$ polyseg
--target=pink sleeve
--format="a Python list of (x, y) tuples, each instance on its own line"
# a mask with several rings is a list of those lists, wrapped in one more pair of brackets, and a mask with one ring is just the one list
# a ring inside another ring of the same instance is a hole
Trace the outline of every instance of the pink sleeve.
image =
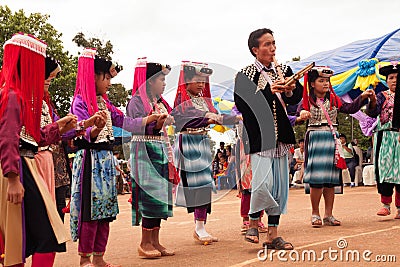
[(2, 171), (4, 176), (8, 176), (8, 173), (12, 172), (18, 174), (19, 174), (19, 163), (20, 159), (19, 148), (20, 131), (22, 126), (20, 114), (20, 106), (15, 95), (13, 91), (10, 91), (7, 106), (1, 119), (0, 120), (0, 160)]
[(55, 122), (45, 126), (40, 129), (40, 140), (38, 143), (39, 147), (45, 146), (47, 145), (54, 144), (61, 140), (61, 137), (59, 129), (57, 122)]

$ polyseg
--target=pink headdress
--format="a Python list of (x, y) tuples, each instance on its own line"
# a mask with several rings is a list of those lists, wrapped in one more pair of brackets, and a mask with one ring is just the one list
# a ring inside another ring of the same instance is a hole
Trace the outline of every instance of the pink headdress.
[[(155, 75), (159, 73), (166, 75), (168, 75), (171, 69), (169, 65), (163, 65), (158, 63), (148, 62), (146, 57), (141, 57), (143, 58), (138, 58), (137, 63), (135, 68), (133, 88), (132, 92), (132, 96), (139, 95), (141, 99), (144, 106), (145, 112), (148, 114), (153, 111), (153, 107), (151, 106), (147, 92), (147, 88), (146, 81)], [(160, 96), (155, 96), (158, 97), (157, 101), (162, 101), (167, 108), (169, 113), (171, 111), (170, 107), (160, 94)]]
[(98, 111), (98, 107), (96, 97), (95, 72), (94, 65), (94, 61), (96, 54), (96, 49), (92, 48), (85, 48), (80, 56), (78, 60), (78, 67), (76, 83), (76, 87), (74, 95), (74, 100), (77, 95), (80, 95), (87, 106), (90, 117)]
[(146, 78), (147, 62), (147, 58), (145, 57), (141, 57), (143, 58), (138, 58), (137, 63), (135, 68), (134, 79), (132, 94), (132, 96), (139, 94), (145, 109), (145, 112), (148, 113), (152, 111), (152, 108), (148, 100), (146, 89)]

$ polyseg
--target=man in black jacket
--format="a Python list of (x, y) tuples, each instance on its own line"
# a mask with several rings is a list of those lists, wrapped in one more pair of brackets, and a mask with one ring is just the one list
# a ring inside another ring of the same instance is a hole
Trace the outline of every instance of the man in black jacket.
[(274, 59), (276, 46), (272, 30), (263, 28), (252, 32), (248, 40), (248, 46), (251, 53), (255, 58), (255, 62), (241, 70), (236, 76), (234, 97), (236, 106), (243, 116), (243, 121), (245, 128), (243, 138), (246, 154), (251, 154), (252, 174), (252, 194), (249, 214), (250, 220), (250, 229), (246, 232), (245, 240), (255, 243), (259, 242), (258, 237), (257, 222), (263, 209), (268, 216), (268, 240), (262, 245), (275, 249), (293, 249), (292, 244), (283, 240), (277, 233), (277, 228), (279, 224), (280, 214), (286, 213), (289, 183), (287, 152), (296, 141), (292, 127), (294, 118), (289, 119), (286, 110), (286, 105), (295, 105), (301, 100), (303, 88), (298, 81), (285, 86), (285, 82), (293, 73), (289, 66), (274, 64)]

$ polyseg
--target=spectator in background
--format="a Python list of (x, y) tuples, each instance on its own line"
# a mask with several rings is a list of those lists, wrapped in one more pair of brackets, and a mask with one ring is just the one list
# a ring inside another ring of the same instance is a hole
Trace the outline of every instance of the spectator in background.
[(235, 158), (232, 154), (232, 149), (231, 145), (228, 145), (226, 148), (226, 154), (228, 165), (226, 172), (225, 172), (227, 176), (227, 180), (229, 185), (229, 189), (236, 188), (236, 184), (235, 167)]
[(295, 172), (294, 173), (293, 182), (297, 184), (298, 184), (302, 183), (304, 171), (304, 139), (301, 139), (298, 141), (299, 147), (295, 149), (293, 159), (294, 157), (295, 163), (294, 168), (293, 168)]
[(370, 144), (366, 152), (366, 153), (365, 161), (367, 162), (371, 162), (372, 164), (373, 160), (373, 141), (371, 136), (369, 139)]
[(117, 151), (116, 150), (113, 154), (114, 161), (116, 170), (116, 174), (117, 184), (116, 182), (117, 188), (117, 193), (123, 195), (124, 193), (123, 187), (124, 183), (123, 182), (126, 175), (122, 169), (119, 163), (119, 152)]
[(217, 151), (217, 152), (213, 160), (212, 165), (212, 169), (213, 177), (215, 178), (216, 176), (219, 172), (219, 167), (220, 157), (222, 157), (222, 152)]
[(341, 133), (339, 136), (342, 145), (344, 156), (348, 170), (349, 170), (351, 181), (350, 187), (355, 187), (355, 167), (357, 166), (356, 161), (354, 155), (355, 154), (351, 143), (347, 143), (347, 139), (345, 134)]
[(219, 152), (220, 152), (224, 155), (226, 155), (225, 143), (224, 142), (220, 142), (220, 147), (221, 148), (217, 149), (217, 155), (218, 153)]

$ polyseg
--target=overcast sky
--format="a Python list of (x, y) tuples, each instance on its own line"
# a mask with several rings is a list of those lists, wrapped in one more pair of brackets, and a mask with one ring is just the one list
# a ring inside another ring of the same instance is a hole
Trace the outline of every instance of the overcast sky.
[[(393, 31), (400, 27), (399, 19), (400, 1), (396, 0), (336, 0), (332, 1), (326, 0), (274, 0), (244, 1), (224, 0), (174, 1), (128, 0), (98, 1), (84, 0), (2, 0), (0, 4), (9, 6), (14, 12), (22, 8), (28, 14), (34, 12), (51, 15), (49, 21), (61, 34), (65, 49), (75, 56), (79, 50), (72, 41), (73, 36), (80, 31), (87, 37), (95, 37), (105, 40), (110, 40), (114, 46), (113, 59), (123, 65), (124, 69), (112, 82), (121, 83), (128, 89), (132, 88), (134, 68), (137, 57), (147, 56), (150, 61), (166, 63), (176, 67), (183, 60), (202, 61), (216, 63), (237, 70), (252, 62), (253, 58), (247, 48), (247, 39), (250, 32), (256, 29), (265, 27), (273, 30), (277, 46), (276, 57), (278, 61), (285, 62), (296, 56), (307, 57), (318, 52), (329, 50), (358, 40), (376, 38)], [(176, 86), (170, 83), (167, 87)]]

